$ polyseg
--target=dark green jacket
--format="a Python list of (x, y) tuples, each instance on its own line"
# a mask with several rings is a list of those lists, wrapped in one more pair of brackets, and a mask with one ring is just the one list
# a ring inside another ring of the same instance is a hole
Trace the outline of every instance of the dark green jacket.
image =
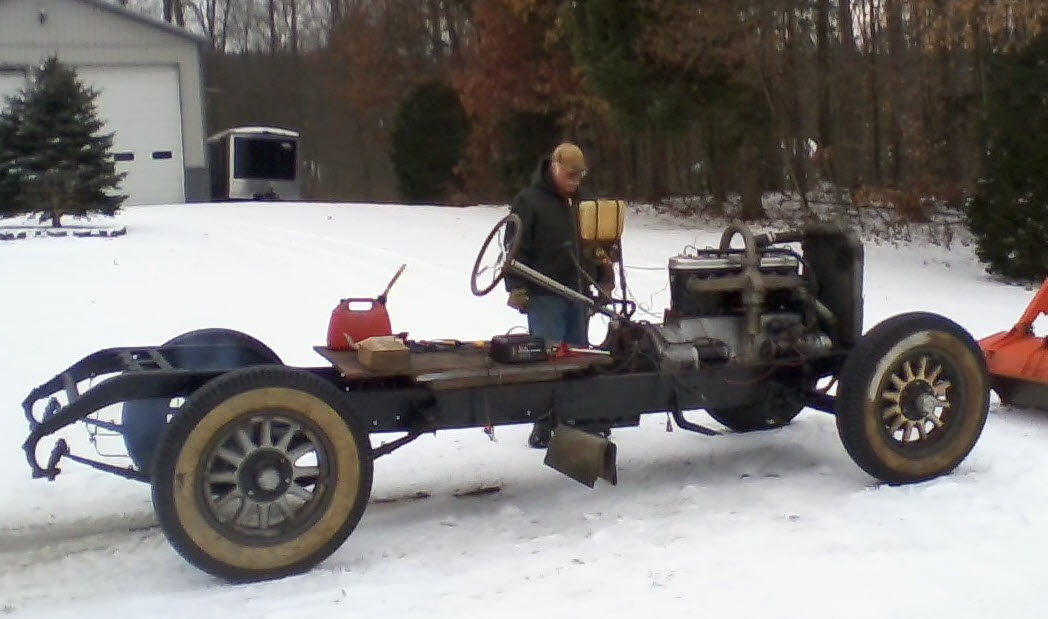
[[(596, 277), (596, 267), (582, 259), (578, 226), (578, 196), (573, 196), (569, 199), (562, 197), (557, 191), (550, 172), (550, 158), (546, 157), (540, 163), (533, 175), (531, 184), (515, 196), (510, 211), (519, 216), (522, 223), (520, 251), (517, 260), (570, 288), (584, 293), (590, 290), (589, 281), (579, 274), (576, 263), (583, 265), (591, 277)], [(513, 276), (506, 276), (507, 291), (521, 287), (529, 289), (529, 293), (546, 292), (537, 285)]]

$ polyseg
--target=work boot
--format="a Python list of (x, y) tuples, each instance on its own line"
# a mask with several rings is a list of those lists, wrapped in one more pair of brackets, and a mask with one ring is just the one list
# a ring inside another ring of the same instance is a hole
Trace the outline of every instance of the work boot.
[(535, 423), (531, 432), (528, 438), (528, 445), (533, 448), (539, 449), (543, 449), (547, 447), (551, 438), (552, 432), (552, 428), (547, 424), (541, 421)]

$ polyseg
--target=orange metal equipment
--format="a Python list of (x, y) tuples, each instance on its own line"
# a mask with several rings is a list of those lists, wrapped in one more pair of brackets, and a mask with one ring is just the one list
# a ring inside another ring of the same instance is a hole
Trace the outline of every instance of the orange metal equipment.
[(997, 392), (1003, 404), (1048, 410), (1048, 338), (1036, 336), (1033, 330), (1033, 323), (1042, 313), (1048, 313), (1048, 280), (1045, 281), (1018, 321), (1009, 331), (996, 333), (980, 340), (979, 344), (986, 358), (993, 390)]

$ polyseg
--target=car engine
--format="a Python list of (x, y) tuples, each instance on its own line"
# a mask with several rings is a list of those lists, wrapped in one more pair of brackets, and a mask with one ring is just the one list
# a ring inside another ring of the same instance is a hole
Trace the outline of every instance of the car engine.
[[(807, 230), (755, 236), (745, 226), (737, 225), (728, 228), (718, 249), (689, 248), (668, 260), (671, 305), (665, 312), (663, 325), (648, 325), (647, 345), (664, 369), (687, 370), (710, 364), (731, 362), (760, 363), (825, 354), (854, 337), (861, 326), (861, 244), (838, 229), (816, 226)], [(786, 247), (771, 245), (776, 242), (803, 242), (804, 255)], [(729, 245), (736, 234), (742, 235), (746, 248), (736, 249)], [(838, 289), (820, 295), (819, 284), (823, 280)]]

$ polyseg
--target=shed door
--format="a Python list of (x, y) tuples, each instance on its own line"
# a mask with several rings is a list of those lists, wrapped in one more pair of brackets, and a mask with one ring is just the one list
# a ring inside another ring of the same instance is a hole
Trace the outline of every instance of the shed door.
[(184, 178), (179, 84), (176, 66), (167, 66), (86, 66), (77, 68), (78, 75), (85, 84), (100, 91), (95, 103), (99, 117), (106, 125), (103, 131), (115, 133), (113, 148), (118, 172), (127, 172), (120, 191), (129, 196), (125, 204), (132, 205), (184, 202)]

